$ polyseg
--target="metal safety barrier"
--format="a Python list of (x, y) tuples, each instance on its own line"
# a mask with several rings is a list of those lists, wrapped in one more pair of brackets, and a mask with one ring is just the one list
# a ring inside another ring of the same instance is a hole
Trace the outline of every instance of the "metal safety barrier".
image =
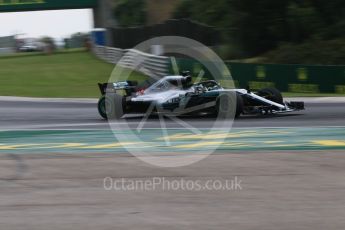
[(151, 77), (158, 78), (162, 77), (167, 75), (169, 69), (170, 61), (169, 57), (163, 56), (159, 56), (143, 52), (138, 50), (132, 49), (123, 49), (115, 48), (104, 46), (94, 46), (93, 49), (94, 54), (99, 58), (107, 62), (112, 64), (116, 64), (122, 67), (131, 69), (142, 73)]

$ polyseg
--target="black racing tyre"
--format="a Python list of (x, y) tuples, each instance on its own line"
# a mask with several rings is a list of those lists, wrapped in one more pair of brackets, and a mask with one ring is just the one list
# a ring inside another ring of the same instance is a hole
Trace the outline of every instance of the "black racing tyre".
[(98, 111), (101, 116), (105, 119), (119, 119), (123, 116), (124, 112), (123, 107), (124, 109), (123, 102), (123, 98), (121, 95), (115, 94), (106, 94), (108, 95), (104, 95), (99, 99), (98, 104)]
[(235, 92), (226, 92), (228, 93), (223, 93), (217, 98), (216, 105), (216, 112), (218, 116), (218, 118), (225, 119), (232, 119), (236, 117), (239, 117), (243, 112), (243, 101), (241, 96), (236, 94)]
[(105, 119), (107, 119), (106, 110), (105, 101), (105, 97), (104, 95), (99, 99), (98, 104), (98, 111), (102, 118), (103, 117)]
[(242, 96), (237, 94), (236, 97), (237, 101), (236, 106), (236, 112), (235, 117), (237, 118), (243, 113), (244, 109), (244, 104)]
[(257, 92), (257, 95), (265, 98), (272, 101), (283, 105), (284, 104), (283, 99), (283, 97), (280, 91), (274, 88), (264, 88), (266, 89), (262, 89)]

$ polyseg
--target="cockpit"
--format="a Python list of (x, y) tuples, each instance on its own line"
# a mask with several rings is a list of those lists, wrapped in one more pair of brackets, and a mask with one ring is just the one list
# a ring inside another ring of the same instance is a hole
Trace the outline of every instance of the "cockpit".
[(222, 89), (222, 88), (216, 81), (212, 80), (207, 80), (209, 81), (204, 81), (199, 83), (195, 83), (192, 87), (197, 88), (205, 92), (210, 91)]
[(161, 92), (165, 91), (174, 90), (185, 90), (191, 87), (192, 86), (191, 82), (191, 78), (187, 77), (179, 76), (173, 76), (171, 77), (166, 77), (158, 81), (145, 90), (145, 93)]
[(173, 90), (183, 90), (195, 92), (205, 92), (222, 89), (222, 88), (216, 81), (212, 80), (205, 81), (197, 83), (192, 84), (192, 78), (190, 77), (178, 76), (168, 76), (156, 82), (148, 88), (145, 90), (145, 94), (147, 94), (161, 92)]

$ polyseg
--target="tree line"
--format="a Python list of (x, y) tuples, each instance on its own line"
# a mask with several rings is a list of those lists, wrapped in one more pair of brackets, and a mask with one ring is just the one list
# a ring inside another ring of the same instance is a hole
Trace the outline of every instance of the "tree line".
[[(327, 47), (328, 42), (336, 49), (344, 49), (345, 43), (345, 4), (343, 0), (333, 0), (329, 1), (321, 0), (208, 0), (180, 0), (179, 4), (172, 16), (174, 18), (186, 18), (217, 27), (222, 33), (223, 43), (235, 48), (236, 57), (249, 57), (261, 55), (278, 48), (282, 53), (284, 46), (287, 53), (292, 47), (296, 47), (303, 52), (307, 49), (317, 49), (318, 45), (323, 44), (322, 46)], [(115, 10), (120, 23), (122, 26), (145, 24), (145, 0), (120, 0), (120, 3)], [(334, 62), (345, 62), (343, 57), (340, 59), (334, 60)], [(307, 52), (304, 56), (308, 56)]]

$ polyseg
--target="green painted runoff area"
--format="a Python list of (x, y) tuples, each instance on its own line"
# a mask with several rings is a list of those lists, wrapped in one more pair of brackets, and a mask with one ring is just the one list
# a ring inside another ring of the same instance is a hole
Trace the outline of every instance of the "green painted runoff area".
[[(218, 130), (210, 132), (203, 130), (197, 134), (185, 130), (175, 129), (169, 129), (163, 132), (161, 129), (145, 129), (140, 131), (128, 130), (118, 131), (114, 133), (110, 131), (100, 130), (82, 130), (76, 131), (70, 130), (16, 131), (0, 131), (0, 153), (70, 153), (107, 152), (122, 153), (132, 149), (141, 150), (143, 153), (148, 152), (190, 152), (197, 151), (201, 149), (216, 149), (223, 152), (240, 151), (245, 151), (296, 150), (300, 151), (307, 150), (345, 150), (345, 131), (344, 127), (331, 127), (319, 128), (313, 127), (311, 128), (276, 128), (254, 129), (245, 129), (235, 128), (228, 132), (222, 130)], [(122, 141), (118, 141), (119, 136)]]

